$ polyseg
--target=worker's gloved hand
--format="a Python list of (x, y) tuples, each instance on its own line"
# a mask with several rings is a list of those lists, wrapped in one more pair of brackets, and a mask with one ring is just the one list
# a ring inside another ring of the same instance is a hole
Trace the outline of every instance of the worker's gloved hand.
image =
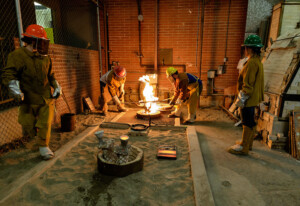
[(121, 103), (117, 95), (116, 95), (112, 97), (113, 100), (117, 106), (121, 105)]
[(245, 105), (246, 100), (250, 97), (247, 95), (242, 91), (240, 91), (236, 100), (235, 103), (237, 107), (243, 108)]
[(179, 99), (176, 101), (177, 106), (178, 105), (179, 105), (183, 103), (183, 100)]
[(173, 100), (168, 103), (173, 106), (174, 104), (175, 106), (175, 102)]
[(124, 86), (126, 85), (122, 83), (121, 82), (120, 91), (119, 99), (120, 99), (122, 103), (124, 103), (125, 91)]
[(20, 85), (18, 80), (10, 80), (8, 86), (10, 95), (17, 101), (20, 102), (24, 100), (24, 95), (20, 89)]
[(55, 86), (53, 94), (52, 93), (53, 98), (57, 99), (61, 94), (62, 92), (62, 88), (61, 87), (55, 79), (56, 86)]

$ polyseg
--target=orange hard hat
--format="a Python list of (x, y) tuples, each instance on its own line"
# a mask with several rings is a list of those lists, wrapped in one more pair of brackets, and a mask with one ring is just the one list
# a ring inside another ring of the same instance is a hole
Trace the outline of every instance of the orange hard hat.
[(42, 26), (36, 24), (32, 24), (27, 27), (26, 32), (22, 34), (24, 36), (34, 38), (38, 38), (46, 40), (48, 40), (46, 31), (45, 30)]
[(114, 68), (114, 72), (116, 76), (122, 78), (126, 76), (126, 69), (124, 67), (120, 66), (115, 66)]

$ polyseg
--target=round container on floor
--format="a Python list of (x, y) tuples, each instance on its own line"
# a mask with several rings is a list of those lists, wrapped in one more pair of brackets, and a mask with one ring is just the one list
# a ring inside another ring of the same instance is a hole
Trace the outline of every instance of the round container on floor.
[(76, 118), (74, 117), (76, 117), (74, 113), (66, 113), (62, 115), (61, 116), (61, 131), (66, 132), (74, 131), (75, 129)]

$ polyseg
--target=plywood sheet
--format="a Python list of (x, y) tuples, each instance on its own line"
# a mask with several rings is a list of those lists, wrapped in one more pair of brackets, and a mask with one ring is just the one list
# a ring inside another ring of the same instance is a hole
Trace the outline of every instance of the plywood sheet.
[(288, 48), (290, 49), (274, 50), (272, 51), (269, 56), (264, 63), (265, 85), (265, 91), (267, 91), (273, 93), (280, 94), (281, 92), (281, 86), (285, 75), (293, 58), (293, 55), (295, 48)]

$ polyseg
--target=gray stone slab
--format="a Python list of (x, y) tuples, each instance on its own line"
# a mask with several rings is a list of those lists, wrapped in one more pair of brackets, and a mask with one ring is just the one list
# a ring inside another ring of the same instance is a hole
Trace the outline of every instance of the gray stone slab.
[(205, 166), (197, 134), (194, 126), (188, 126), (187, 129), (187, 136), (189, 147), (190, 158), (191, 166), (191, 171), (193, 180), (195, 200), (196, 206), (214, 206), (215, 204), (210, 185), (207, 175)]

